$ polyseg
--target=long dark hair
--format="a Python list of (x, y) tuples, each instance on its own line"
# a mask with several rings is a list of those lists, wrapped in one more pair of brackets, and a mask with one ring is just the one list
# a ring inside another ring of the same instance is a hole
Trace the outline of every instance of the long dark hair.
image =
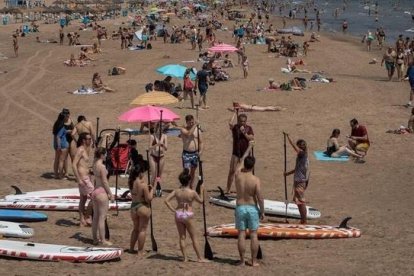
[(53, 135), (57, 135), (57, 134), (64, 125), (65, 115), (61, 113), (60, 112), (53, 126)]
[(138, 156), (138, 161), (136, 165), (135, 163), (130, 172), (130, 173), (128, 181), (128, 185), (130, 190), (134, 189), (133, 188), (133, 185), (135, 181), (139, 176), (147, 171), (149, 167), (148, 162), (149, 161), (144, 160), (142, 155), (140, 153)]
[(182, 186), (187, 187), (189, 185), (191, 178), (190, 172), (188, 168), (185, 168), (181, 174), (179, 176), (179, 180)]
[(337, 129), (333, 129), (332, 133), (330, 137), (330, 138), (335, 137), (335, 136), (340, 134), (340, 130), (336, 128)]
[(82, 133), (80, 134), (76, 143), (78, 148), (83, 145), (83, 141), (87, 138), (85, 137), (91, 134), (87, 133), (83, 132), (85, 133)]

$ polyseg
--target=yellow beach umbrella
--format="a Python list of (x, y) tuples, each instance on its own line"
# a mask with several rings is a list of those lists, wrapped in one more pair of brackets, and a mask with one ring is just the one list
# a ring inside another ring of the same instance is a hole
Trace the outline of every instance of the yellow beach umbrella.
[(176, 103), (178, 102), (178, 99), (170, 94), (166, 92), (157, 91), (153, 91), (153, 92), (144, 93), (133, 100), (130, 104), (133, 105), (164, 105)]

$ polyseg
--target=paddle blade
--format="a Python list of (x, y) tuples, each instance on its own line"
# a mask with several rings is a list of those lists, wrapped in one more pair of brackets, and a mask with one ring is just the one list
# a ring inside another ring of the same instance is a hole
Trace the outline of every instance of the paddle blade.
[(263, 259), (263, 256), (260, 244), (258, 248), (257, 258), (258, 260)]
[(205, 241), (204, 256), (206, 259), (211, 260), (214, 258), (213, 255), (213, 253), (210, 245), (208, 241), (207, 237), (205, 237)]
[(156, 252), (158, 251), (158, 247), (156, 241), (152, 232), (151, 233), (151, 239), (152, 247), (152, 251)]
[(155, 193), (156, 197), (161, 197), (162, 195), (162, 191), (161, 186), (159, 180), (156, 185), (156, 189)]
[(108, 240), (110, 239), (110, 234), (109, 227), (107, 221), (107, 219), (105, 219), (105, 239)]

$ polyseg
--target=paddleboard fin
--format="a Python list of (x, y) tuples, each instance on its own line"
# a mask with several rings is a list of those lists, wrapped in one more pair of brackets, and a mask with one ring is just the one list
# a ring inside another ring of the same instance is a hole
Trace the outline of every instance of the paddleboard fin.
[(14, 185), (11, 185), (11, 186), (15, 191), (15, 195), (18, 195), (23, 194), (23, 193), (20, 188)]
[(225, 194), (223, 190), (219, 185), (218, 187), (220, 194), (220, 198), (224, 199), (225, 200), (229, 200), (227, 196)]
[(344, 228), (348, 229), (349, 227), (347, 225), (348, 221), (352, 219), (352, 217), (346, 217), (340, 224), (338, 228)]
[(129, 190), (128, 190), (124, 192), (121, 196), (122, 199), (126, 198), (127, 196), (130, 192)]

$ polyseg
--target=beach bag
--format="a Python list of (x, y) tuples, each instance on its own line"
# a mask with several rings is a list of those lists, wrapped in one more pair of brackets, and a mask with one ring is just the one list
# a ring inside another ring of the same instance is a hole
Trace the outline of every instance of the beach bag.
[(291, 85), (290, 83), (282, 83), (280, 86), (280, 88), (281, 90), (290, 91), (292, 90)]
[(150, 50), (152, 49), (152, 47), (151, 43), (148, 43), (147, 45), (147, 49)]
[(185, 78), (184, 81), (184, 90), (189, 91), (191, 91), (194, 87), (194, 85), (190, 79), (191, 78)]

